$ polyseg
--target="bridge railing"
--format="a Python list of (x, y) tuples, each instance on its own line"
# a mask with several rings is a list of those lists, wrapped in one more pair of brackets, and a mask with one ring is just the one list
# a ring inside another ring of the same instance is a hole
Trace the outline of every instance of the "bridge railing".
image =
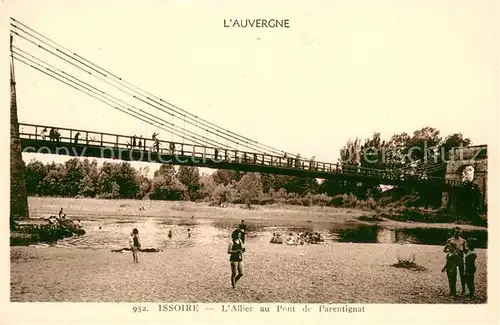
[[(328, 173), (339, 173), (377, 180), (383, 179), (388, 180), (418, 180), (432, 183), (437, 182), (443, 182), (444, 180), (431, 177), (421, 174), (413, 174), (396, 169), (390, 170), (382, 170), (350, 165), (343, 165), (338, 163), (318, 162), (296, 157), (277, 156), (264, 153), (241, 151), (232, 149), (211, 147), (202, 145), (161, 140), (156, 140), (149, 138), (137, 137), (131, 136), (75, 129), (20, 123), (20, 137), (35, 140), (58, 142), (62, 144), (83, 145), (93, 147), (100, 147), (103, 151), (107, 148), (115, 150), (119, 149), (126, 150), (135, 150), (163, 155), (174, 155), (218, 162), (223, 162), (260, 165), (282, 168), (298, 169)], [(452, 186), (463, 186), (464, 182), (446, 180), (446, 184)], [(50, 129), (57, 130), (59, 136), (50, 138)]]
[[(211, 147), (201, 145), (161, 140), (156, 141), (150, 138), (139, 137), (135, 137), (135, 145), (133, 136), (58, 127), (20, 123), (20, 136), (27, 139), (51, 141), (56, 141), (56, 137), (51, 139), (49, 134), (51, 129), (57, 130), (58, 134), (57, 140), (62, 143), (67, 143), (118, 149), (134, 149), (146, 151), (155, 152), (162, 154), (177, 154), (181, 156), (190, 156), (205, 159), (219, 160), (233, 162), (265, 165), (286, 168), (313, 170), (325, 172), (333, 172), (342, 170), (340, 165), (326, 162), (316, 162), (307, 159), (273, 155), (239, 150)], [(349, 168), (344, 166), (343, 169)], [(41, 130), (45, 130), (44, 134)]]

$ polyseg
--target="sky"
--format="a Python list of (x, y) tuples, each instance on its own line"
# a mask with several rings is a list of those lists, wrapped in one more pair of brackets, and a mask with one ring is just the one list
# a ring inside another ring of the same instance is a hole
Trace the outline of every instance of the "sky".
[[(473, 144), (490, 144), (498, 139), (498, 12), (495, 1), (446, 0), (326, 1), (195, 1), (65, 1), (10, 1), (3, 4), (2, 30), (8, 33), (10, 16), (131, 83), (194, 114), (241, 135), (277, 148), (321, 161), (337, 162), (340, 148), (350, 139), (370, 137), (376, 131), (385, 139), (398, 132), (410, 133), (425, 126), (437, 127), (443, 136), (459, 132), (472, 139)], [(122, 134), (150, 135), (158, 131), (68, 87), (20, 63), (15, 63), (19, 122), (69, 127)], [(250, 29), (224, 28), (223, 19), (269, 18), (290, 19), (290, 29)], [(49, 57), (17, 37), (13, 44), (45, 58)], [(160, 139), (181, 141), (160, 130)], [(68, 66), (55, 59), (58, 67), (72, 71)], [(54, 156), (36, 157), (50, 162)], [(163, 114), (148, 107), (153, 114)], [(176, 123), (167, 115), (162, 116), (169, 121)], [(68, 159), (60, 156), (56, 161)]]

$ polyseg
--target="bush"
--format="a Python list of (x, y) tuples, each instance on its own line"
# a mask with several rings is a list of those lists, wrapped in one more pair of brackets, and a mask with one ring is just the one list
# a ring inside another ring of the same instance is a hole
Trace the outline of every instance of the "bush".
[(272, 204), (276, 203), (276, 200), (272, 197), (267, 195), (262, 197), (257, 200), (253, 200), (252, 203), (253, 204), (264, 205), (268, 204)]
[(220, 204), (227, 203), (238, 203), (238, 199), (240, 198), (236, 198), (235, 191), (230, 185), (226, 186), (222, 184), (219, 184), (214, 190), (211, 196), (211, 199), (214, 204), (214, 205), (219, 206)]
[(302, 205), (302, 202), (300, 198), (290, 198), (286, 200), (286, 203), (290, 205)]
[(276, 203), (281, 204), (287, 204), (287, 199), (285, 198), (277, 198), (276, 201)]
[(274, 191), (274, 189), (271, 193), (272, 188), (269, 193), (271, 196), (272, 197), (277, 200), (281, 199), (285, 199), (285, 201), (288, 197), (288, 195), (285, 189), (283, 188), (278, 189), (280, 190)]
[(316, 194), (311, 196), (313, 206), (314, 205), (324, 206), (328, 205), (332, 198), (326, 194), (324, 193), (320, 193), (322, 194)]
[(409, 258), (399, 258), (398, 256), (398, 262), (392, 265), (392, 266), (400, 268), (404, 268), (413, 270), (418, 271), (424, 271), (427, 269), (426, 268), (415, 263), (415, 256), (414, 254)]
[(307, 207), (312, 205), (312, 199), (309, 197), (303, 197), (305, 198), (301, 198), (301, 200), (300, 200), (302, 204), (302, 205)]
[(358, 206), (362, 208), (375, 209), (377, 206), (377, 202), (371, 197), (366, 200), (358, 202)]
[(337, 207), (354, 208), (358, 206), (359, 204), (359, 200), (351, 193), (349, 194), (343, 194), (334, 196), (330, 201), (329, 205), (331, 205)]

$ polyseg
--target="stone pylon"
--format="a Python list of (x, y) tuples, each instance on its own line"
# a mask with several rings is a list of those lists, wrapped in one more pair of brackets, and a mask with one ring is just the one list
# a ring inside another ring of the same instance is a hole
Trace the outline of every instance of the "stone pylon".
[[(25, 165), (22, 159), (21, 146), (19, 135), (19, 130), (16, 95), (16, 87), (14, 69), (14, 62), (13, 57), (11, 54), (10, 77), (11, 100), (10, 104), (11, 130), (10, 163), (10, 201), (10, 221), (26, 218), (29, 218), (29, 214), (25, 176)], [(12, 55), (12, 34), (10, 38), (11, 52)]]

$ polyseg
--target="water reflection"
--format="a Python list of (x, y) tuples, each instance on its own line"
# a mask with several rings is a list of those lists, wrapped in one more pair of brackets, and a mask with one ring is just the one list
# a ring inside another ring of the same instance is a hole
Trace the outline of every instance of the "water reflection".
[[(409, 228), (407, 229), (400, 229), (394, 230), (396, 242), (420, 244), (435, 245), (442, 245), (446, 240), (452, 236), (450, 229), (430, 228)], [(476, 244), (478, 248), (487, 248), (487, 232), (482, 230), (463, 230), (461, 236), (465, 239), (474, 237), (478, 240)]]
[(338, 230), (334, 229), (330, 232), (337, 235), (337, 240), (340, 242), (367, 243), (378, 243), (378, 234), (380, 227), (376, 225), (370, 226), (366, 225)]

